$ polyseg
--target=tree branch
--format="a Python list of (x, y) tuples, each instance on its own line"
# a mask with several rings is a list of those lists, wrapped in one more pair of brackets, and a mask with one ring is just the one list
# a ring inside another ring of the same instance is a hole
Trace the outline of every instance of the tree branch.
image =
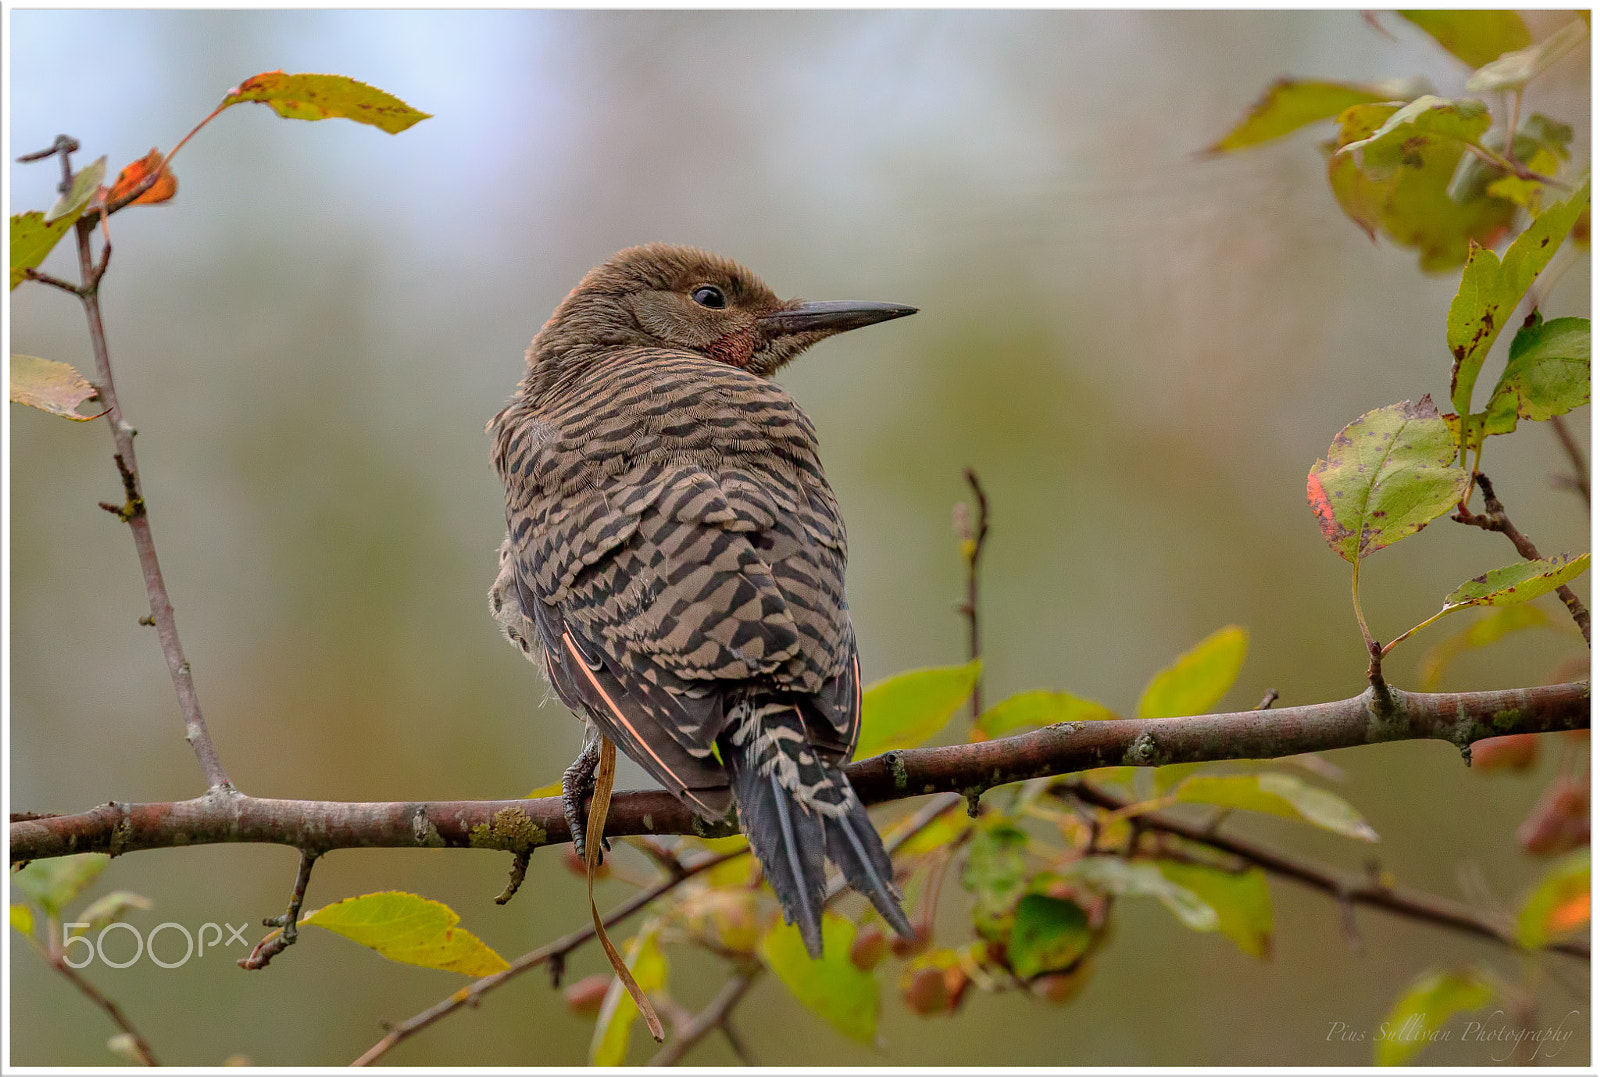
[[(1173, 763), (1273, 758), (1395, 740), (1442, 739), (1466, 754), (1474, 741), (1500, 735), (1589, 728), (1589, 684), (1582, 682), (1511, 690), (1449, 694), (1408, 693), (1389, 688), (1394, 708), (1379, 715), (1371, 705), (1371, 692), (1342, 701), (1277, 709), (1175, 718), (1066, 723), (1015, 736), (959, 745), (897, 751), (849, 765), (845, 771), (862, 800), (869, 805), (949, 790), (971, 797), (995, 786), (1111, 765), (1160, 766)], [(14, 821), (10, 824), (11, 862), (88, 852), (119, 854), (149, 849), (230, 842), (261, 842), (324, 850), (361, 847), (498, 849), (515, 853), (571, 840), (559, 797), (530, 800), (350, 803), (267, 799), (216, 789), (191, 801), (142, 804), (111, 803), (80, 813)], [(615, 795), (606, 834), (693, 834), (715, 837), (736, 832), (730, 823), (708, 826), (668, 792), (657, 790)]]
[[(1347, 907), (1363, 903), (1404, 917), (1487, 938), (1515, 948), (1517, 944), (1510, 938), (1508, 924), (1499, 924), (1466, 905), (1420, 891), (1397, 886), (1386, 886), (1372, 878), (1353, 878), (1311, 861), (1301, 860), (1245, 839), (1218, 834), (1208, 825), (1190, 823), (1157, 813), (1139, 815), (1139, 825), (1147, 830), (1168, 833), (1235, 856), (1266, 871), (1325, 892)], [(1113, 811), (1128, 807), (1130, 802), (1102, 790), (1080, 783), (1061, 789), (1061, 793), (1091, 805)], [(1549, 944), (1549, 950), (1588, 960), (1591, 952), (1587, 943), (1573, 941)]]
[[(1525, 560), (1539, 560), (1541, 555), (1534, 543), (1512, 524), (1504, 507), (1497, 497), (1488, 476), (1480, 472), (1474, 472), (1474, 478), (1484, 494), (1485, 513), (1481, 515), (1459, 510), (1451, 517), (1458, 522), (1505, 534)], [(1564, 584), (1556, 588), (1556, 593), (1567, 607), (1573, 619), (1580, 629), (1586, 643), (1590, 643), (1590, 613), (1572, 589)]]
[[(463, 1006), (478, 1004), (483, 996), (523, 972), (547, 963), (560, 967), (568, 953), (596, 935), (592, 923), (519, 958), (504, 971), (478, 980), (404, 1022), (391, 1028), (381, 1040), (352, 1063), (353, 1067), (371, 1064), (399, 1043)], [(681, 874), (671, 875), (653, 887), (641, 891), (606, 915), (601, 922), (608, 928), (625, 919), (690, 878), (735, 857), (747, 854), (747, 848), (724, 853), (709, 855), (684, 866)], [(559, 811), (559, 798), (549, 798), (554, 800)]]
[(121, 1030), (131, 1051), (143, 1065), (153, 1067), (161, 1066), (147, 1040), (139, 1033), (116, 1003), (103, 994), (73, 968), (59, 954), (46, 958), (53, 967), (108, 1016)]
[(709, 1033), (723, 1026), (733, 1008), (738, 1004), (763, 971), (762, 966), (756, 965), (733, 976), (707, 1007), (694, 1017), (681, 1032), (675, 1031), (674, 1039), (655, 1054), (646, 1065), (651, 1067), (675, 1065), (691, 1049)]
[[(199, 761), (209, 789), (231, 789), (226, 773), (210, 738), (176, 629), (175, 619), (158, 560), (141, 487), (133, 443), (136, 432), (124, 419), (116, 392), (98, 294), (112, 252), (108, 232), (104, 233), (101, 257), (97, 264), (93, 256), (91, 240), (97, 220), (104, 225), (105, 214), (83, 215), (74, 225), (81, 284), (73, 290), (83, 304), (96, 365), (95, 385), (113, 436), (116, 462), (125, 491), (125, 504), (111, 508), (131, 529), (150, 604), (150, 616), (156, 628), (185, 723), (187, 738)], [(48, 153), (26, 155), (22, 160), (35, 160), (53, 153), (60, 158), (64, 191), (71, 188), (72, 175), (69, 156), (79, 145), (67, 136), (61, 136)]]

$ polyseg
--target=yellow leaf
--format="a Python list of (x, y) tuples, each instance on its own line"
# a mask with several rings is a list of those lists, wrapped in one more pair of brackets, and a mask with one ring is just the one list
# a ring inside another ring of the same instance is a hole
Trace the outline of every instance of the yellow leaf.
[(1137, 712), (1137, 718), (1158, 718), (1188, 716), (1204, 713), (1227, 693), (1236, 679), (1248, 649), (1248, 631), (1239, 625), (1228, 625), (1217, 631), (1180, 657), (1170, 666), (1156, 674), (1144, 691)]
[(461, 918), (445, 904), (407, 892), (387, 891), (345, 899), (301, 917), (299, 924), (324, 928), (374, 950), (390, 960), (479, 977), (501, 972), (509, 967), (505, 959), (470, 932), (458, 927)]
[(844, 1034), (862, 1043), (872, 1043), (876, 1028), (879, 1004), (877, 983), (873, 975), (860, 969), (849, 959), (857, 929), (849, 921), (832, 912), (822, 914), (822, 958), (811, 960), (797, 928), (780, 922), (767, 933), (760, 945), (761, 958), (797, 999)]
[(330, 118), (345, 118), (374, 126), (395, 135), (429, 116), (388, 93), (344, 76), (319, 74), (287, 74), (277, 71), (259, 74), (246, 80), (228, 94), (221, 107), (248, 101), (267, 103), (282, 117), (314, 121)]
[(968, 699), (976, 685), (981, 663), (975, 660), (963, 666), (925, 668), (905, 672), (875, 683), (864, 692), (862, 707), (862, 728), (854, 757), (866, 758), (892, 750), (916, 747), (935, 735), (943, 728), (957, 708)]

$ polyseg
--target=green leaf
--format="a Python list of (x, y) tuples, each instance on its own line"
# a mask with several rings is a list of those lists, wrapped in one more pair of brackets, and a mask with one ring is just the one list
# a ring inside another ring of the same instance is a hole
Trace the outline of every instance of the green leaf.
[(10, 401), (33, 407), (78, 422), (86, 422), (106, 414), (82, 415), (76, 410), (83, 402), (97, 395), (98, 390), (69, 364), (13, 353), (10, 357)]
[(19, 903), (10, 904), (10, 925), (25, 937), (32, 939), (34, 931), (34, 918), (32, 910), (28, 905)]
[(1588, 34), (1588, 26), (1580, 19), (1573, 19), (1540, 43), (1517, 49), (1485, 63), (1469, 77), (1465, 85), (1466, 92), (1484, 94), (1521, 90), (1534, 78), (1545, 71), (1579, 44)]
[(1524, 22), (1515, 11), (1501, 10), (1468, 9), (1464, 10), (1424, 10), (1402, 11), (1398, 13), (1429, 34), (1453, 55), (1471, 67), (1478, 68), (1510, 50), (1521, 49), (1529, 44), (1531, 37)]
[(1371, 87), (1353, 83), (1320, 80), (1280, 78), (1271, 85), (1236, 127), (1205, 151), (1214, 154), (1229, 152), (1278, 138), (1311, 123), (1334, 118), (1353, 105), (1389, 100), (1388, 95)]
[(431, 115), (419, 111), (388, 93), (344, 76), (320, 74), (287, 74), (278, 71), (257, 74), (229, 92), (219, 109), (249, 101), (268, 103), (281, 117), (314, 121), (331, 118), (344, 118), (375, 126), (391, 134), (397, 134)]
[[(1588, 204), (1590, 191), (1588, 181), (1568, 200), (1549, 206), (1508, 248), (1503, 260), (1490, 249), (1473, 248), (1466, 261), (1457, 295), (1452, 299), (1447, 318), (1447, 343), (1453, 357), (1450, 398), (1456, 413), (1469, 416), (1474, 386), (1483, 364), (1504, 325), (1534, 280), (1548, 263)], [(1463, 451), (1477, 447), (1475, 442), (1463, 444)]]
[(1227, 693), (1237, 678), (1248, 649), (1248, 631), (1239, 625), (1227, 625), (1213, 633), (1154, 676), (1145, 689), (1138, 706), (1137, 717), (1141, 719), (1190, 716), (1204, 713)]
[(11, 880), (31, 903), (39, 908), (48, 916), (59, 916), (62, 910), (88, 886), (92, 883), (109, 864), (111, 858), (105, 854), (87, 853), (35, 861), (11, 875)]
[(133, 911), (148, 911), (154, 906), (151, 900), (136, 893), (119, 890), (107, 894), (91, 903), (76, 916), (88, 925), (82, 932), (89, 933), (121, 920)]
[(1006, 947), (1007, 963), (1019, 978), (1028, 979), (1043, 973), (1068, 969), (1088, 950), (1092, 937), (1087, 912), (1074, 901), (1037, 894), (1026, 894), (1016, 904), (1014, 925)]
[(64, 234), (76, 221), (79, 214), (70, 214), (48, 223), (44, 222), (44, 215), (36, 210), (10, 217), (10, 288), (15, 289), (25, 278), (26, 270), (38, 267)]
[(977, 682), (982, 662), (975, 660), (963, 666), (924, 668), (901, 673), (878, 682), (865, 691), (862, 703), (862, 727), (855, 754), (855, 758), (868, 758), (888, 751), (919, 746), (941, 730), (958, 707), (969, 698)]
[(1162, 902), (1185, 926), (1197, 931), (1217, 931), (1221, 923), (1216, 911), (1192, 891), (1168, 879), (1157, 865), (1149, 861), (1132, 861), (1116, 856), (1090, 856), (1074, 862), (1062, 874), (1079, 879), (1105, 892), (1126, 895), (1153, 896)]
[(1548, 614), (1539, 607), (1524, 604), (1499, 608), (1475, 621), (1466, 628), (1430, 648), (1421, 662), (1419, 690), (1426, 692), (1438, 691), (1441, 686), (1444, 668), (1450, 660), (1470, 650), (1490, 645), (1509, 633), (1535, 627), (1552, 627), (1552, 622)]
[(1542, 948), (1552, 939), (1580, 927), (1590, 920), (1590, 849), (1585, 847), (1574, 851), (1553, 864), (1526, 897), (1518, 914), (1513, 934), (1519, 944), (1530, 950)]
[(1494, 991), (1489, 982), (1476, 971), (1446, 972), (1431, 969), (1414, 982), (1390, 1010), (1377, 1035), (1375, 1046), (1375, 1065), (1387, 1066), (1404, 1064), (1432, 1039), (1431, 1034), (1441, 1028), (1448, 1019), (1459, 1013), (1480, 1009), (1493, 999)]
[(1004, 940), (1010, 932), (1015, 905), (1029, 885), (1029, 873), (1025, 855), (1027, 839), (1024, 833), (1010, 823), (996, 822), (980, 826), (973, 835), (961, 876), (961, 885), (974, 895), (973, 919), (977, 932), (985, 938), (995, 941)]
[(989, 738), (1004, 736), (1025, 729), (1067, 722), (1111, 720), (1119, 717), (1103, 705), (1063, 691), (1035, 690), (1014, 694), (984, 711), (975, 724), (976, 730)]
[[(1476, 158), (1462, 159), (1467, 153), (1461, 140), (1441, 132), (1404, 137), (1416, 124), (1401, 129), (1400, 142), (1377, 152), (1377, 158), (1398, 165), (1375, 174), (1362, 155), (1340, 149), (1372, 139), (1402, 108), (1388, 103), (1353, 106), (1340, 115), (1340, 130), (1330, 149), (1327, 168), (1329, 184), (1343, 211), (1372, 238), (1381, 231), (1400, 246), (1418, 249), (1420, 266), (1427, 272), (1439, 272), (1459, 266), (1467, 256), (1470, 242), (1492, 244), (1509, 228), (1517, 210), (1514, 203), (1489, 195), (1487, 187), (1497, 174), (1475, 167)], [(1424, 124), (1438, 120), (1447, 128), (1467, 120), (1458, 109), (1453, 117), (1446, 108), (1440, 116), (1426, 116)]]
[(1568, 552), (1548, 558), (1521, 561), (1470, 579), (1446, 596), (1443, 607), (1443, 612), (1453, 612), (1473, 606), (1508, 606), (1525, 602), (1554, 590), (1580, 575), (1589, 567), (1590, 555), (1586, 553), (1575, 556)]
[(776, 924), (763, 939), (759, 951), (764, 962), (799, 1001), (849, 1037), (863, 1043), (871, 1043), (875, 1035), (879, 1006), (877, 981), (872, 974), (857, 967), (849, 958), (857, 929), (848, 920), (832, 912), (825, 912), (822, 919), (823, 957), (811, 961), (797, 928), (787, 924)]
[(1307, 495), (1327, 543), (1342, 557), (1351, 563), (1418, 531), (1457, 504), (1470, 488), (1471, 477), (1465, 469), (1454, 466), (1457, 451), (1454, 436), (1427, 395), (1415, 405), (1408, 401), (1373, 410), (1345, 427), (1331, 444), (1326, 459), (1318, 461), (1308, 474)]
[(1388, 178), (1403, 166), (1420, 167), (1417, 161), (1422, 150), (1440, 144), (1475, 144), (1492, 122), (1486, 107), (1475, 99), (1451, 100), (1432, 95), (1424, 95), (1396, 109), (1371, 135), (1341, 144), (1336, 154), (1358, 154), (1362, 170), (1375, 179)]
[(503, 971), (510, 966), (502, 957), (473, 934), (459, 927), (460, 917), (445, 904), (407, 892), (385, 891), (345, 899), (300, 917), (299, 925), (320, 927), (355, 941), (393, 961), (480, 977)]
[(1233, 809), (1257, 811), (1301, 820), (1345, 836), (1373, 842), (1378, 841), (1378, 835), (1353, 807), (1335, 794), (1307, 784), (1294, 776), (1277, 773), (1258, 774), (1192, 775), (1177, 786), (1173, 793), (1177, 801), (1210, 804)]
[(1543, 322), (1535, 313), (1529, 325), (1525, 325), (1512, 341), (1507, 365), (1487, 405), (1484, 418), (1485, 435), (1511, 433), (1519, 420), (1544, 421), (1590, 403), (1590, 321), (1583, 318), (1569, 317)]
[[(589, 1064), (593, 1066), (619, 1066), (624, 1064), (629, 1043), (629, 1034), (639, 1015), (639, 1010), (626, 991), (619, 977), (613, 976), (599, 1012), (589, 1052)], [(667, 962), (658, 944), (656, 926), (654, 920), (624, 946), (622, 957), (640, 990), (647, 995), (658, 994), (665, 988), (667, 974)]]
[(1271, 957), (1273, 920), (1270, 893), (1265, 872), (1255, 867), (1239, 872), (1230, 872), (1200, 864), (1161, 860), (1158, 868), (1168, 880), (1193, 893), (1213, 909), (1218, 918), (1218, 930), (1246, 955), (1265, 960)]
[(71, 187), (52, 207), (44, 216), (44, 223), (49, 224), (61, 219), (75, 220), (87, 206), (105, 177), (107, 158), (102, 156), (88, 166), (80, 170), (74, 175)]
[(924, 855), (946, 846), (961, 837), (974, 823), (964, 812), (947, 812), (903, 843), (897, 853), (898, 857), (912, 858)]

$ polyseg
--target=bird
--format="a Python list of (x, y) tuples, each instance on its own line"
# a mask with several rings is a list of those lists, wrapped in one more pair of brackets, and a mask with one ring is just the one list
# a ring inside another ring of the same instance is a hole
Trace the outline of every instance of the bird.
[(914, 938), (881, 838), (841, 768), (855, 750), (861, 723), (860, 660), (845, 595), (846, 537), (841, 511), (821, 466), (815, 426), (773, 375), (810, 346), (832, 335), (917, 313), (913, 306), (880, 302), (783, 300), (741, 264), (699, 249), (657, 243), (624, 249), (590, 271), (556, 308), (526, 350), (527, 369), (508, 405), (488, 423), (492, 462), (505, 487), (507, 528), (488, 605), (506, 638), (540, 668), (562, 703), (588, 722), (583, 751), (563, 776), (563, 802), (578, 852), (602, 734), (708, 823), (736, 816), (789, 923), (795, 924), (811, 958), (821, 957), (825, 862), (830, 860), (900, 936)]

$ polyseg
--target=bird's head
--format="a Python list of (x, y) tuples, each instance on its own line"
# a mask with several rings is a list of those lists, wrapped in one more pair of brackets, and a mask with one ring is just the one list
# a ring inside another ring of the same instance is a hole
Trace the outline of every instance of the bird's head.
[(658, 243), (625, 249), (588, 273), (551, 316), (534, 341), (528, 356), (534, 374), (548, 364), (547, 376), (553, 375), (580, 351), (598, 347), (650, 347), (695, 352), (767, 378), (806, 348), (836, 333), (915, 313), (915, 307), (880, 302), (780, 300), (755, 274), (730, 260), (696, 249)]

